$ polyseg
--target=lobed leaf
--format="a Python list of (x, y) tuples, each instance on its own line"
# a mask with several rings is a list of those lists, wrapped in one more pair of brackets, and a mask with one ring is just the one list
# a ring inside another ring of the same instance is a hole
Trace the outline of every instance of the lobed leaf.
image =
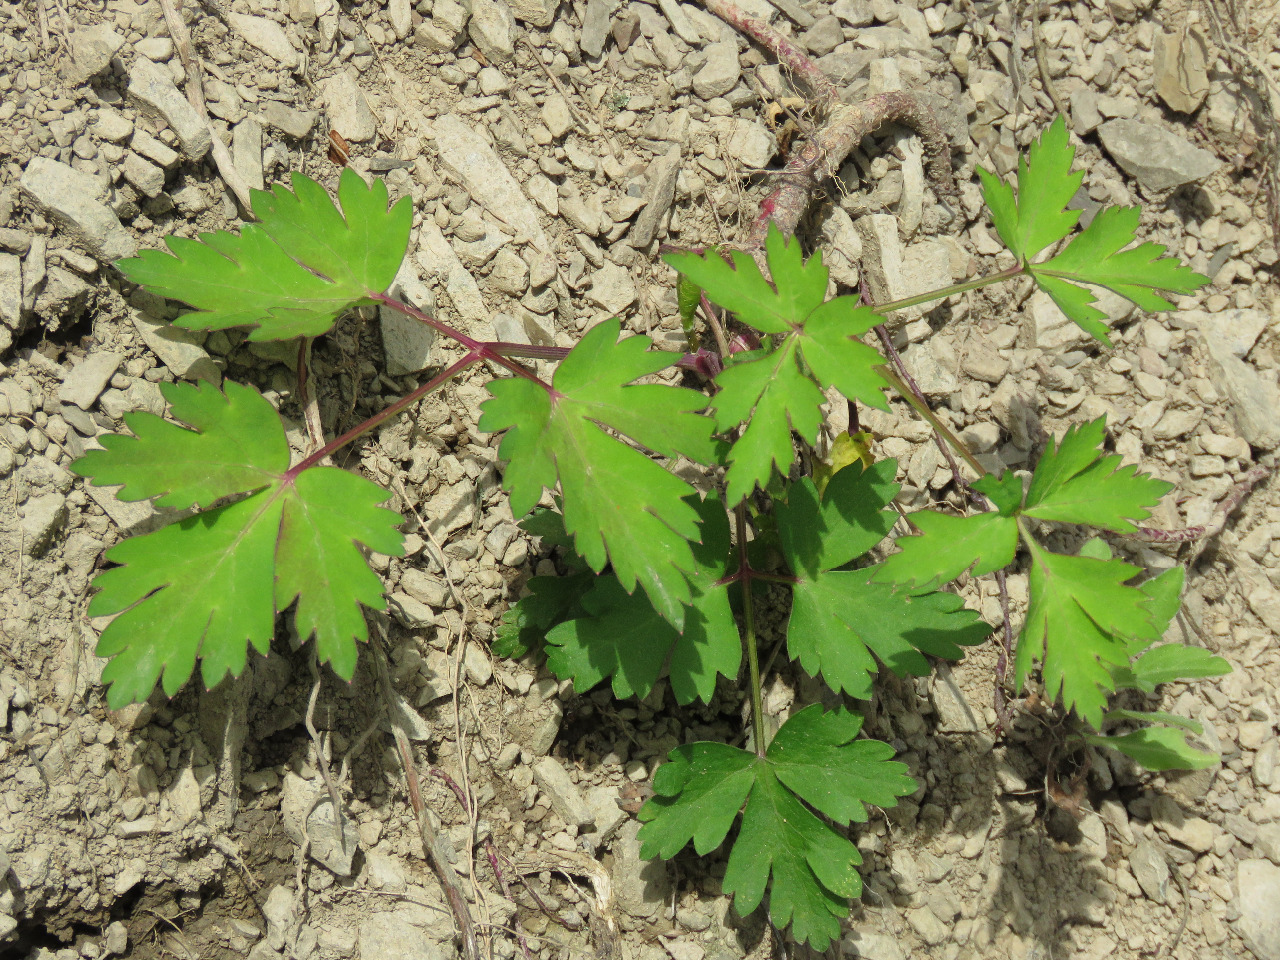
[(196, 311), (177, 317), (174, 324), (191, 329), (210, 330), (251, 326), (250, 341), (283, 340), (326, 333), (341, 314), (391, 285), (407, 249), (412, 220), (411, 202), (405, 197), (388, 209), (388, 192), (382, 180), (367, 187), (355, 171), (347, 167), (340, 180), (338, 209), (320, 184), (298, 173), (292, 174), (293, 191), (277, 185), (271, 192), (253, 191), (252, 206), (261, 223), (245, 225), (239, 235), (223, 231), (200, 235), (198, 240), (171, 236), (165, 239), (171, 254), (150, 249), (118, 263), (119, 270), (130, 280), (159, 295), (187, 303)]
[(789, 566), (797, 575), (787, 629), (788, 651), (810, 675), (822, 677), (831, 688), (861, 699), (869, 698), (877, 659), (899, 675), (927, 675), (931, 667), (923, 654), (959, 659), (962, 646), (981, 642), (991, 630), (954, 595), (935, 592), (914, 596), (891, 585), (872, 582), (873, 569), (837, 570), (873, 547), (889, 533), (897, 519), (896, 511), (886, 508), (896, 494), (896, 460), (882, 460), (867, 469), (847, 468), (833, 476), (820, 502), (814, 483), (806, 478), (789, 485), (787, 501), (776, 505), (781, 548)]
[(730, 606), (727, 588), (716, 583), (725, 575), (730, 548), (729, 526), (722, 502), (716, 496), (699, 502), (692, 498), (700, 517), (701, 541), (693, 546), (697, 568), (690, 573), (692, 596), (681, 633), (660, 616), (643, 593), (627, 594), (612, 574), (601, 575), (581, 599), (582, 615), (558, 624), (546, 633), (548, 667), (560, 678), (573, 678), (575, 690), (581, 693), (610, 678), (616, 697), (647, 696), (666, 664), (674, 697), (681, 704), (698, 699), (708, 703), (715, 690), (717, 674), (736, 679), (742, 656), (741, 638)]
[(911, 521), (920, 531), (920, 535), (901, 537), (896, 541), (901, 550), (878, 565), (874, 577), (879, 582), (897, 583), (922, 588), (952, 580), (972, 566), (974, 576), (980, 576), (1008, 566), (1014, 559), (1018, 542), (1017, 519), (992, 512), (959, 517), (934, 511), (918, 511), (911, 514)]
[(1136, 207), (1103, 208), (1083, 232), (1076, 236), (1061, 253), (1044, 263), (1030, 266), (1029, 273), (1065, 314), (1102, 343), (1110, 345), (1104, 313), (1093, 305), (1096, 299), (1082, 284), (1104, 287), (1126, 298), (1142, 309), (1153, 312), (1172, 308), (1173, 304), (1156, 291), (1164, 291), (1186, 295), (1207, 284), (1210, 280), (1185, 266), (1175, 257), (1165, 257), (1166, 246), (1152, 242), (1144, 242), (1130, 249), (1123, 249), (1135, 242), (1140, 210)]
[(1030, 601), (1026, 621), (1015, 655), (1017, 682), (1021, 688), (1034, 658), (1043, 657), (1042, 671), (1048, 699), (1056, 699), (1061, 694), (1065, 707), (1074, 709), (1096, 730), (1101, 724), (1107, 694), (1115, 689), (1110, 667), (1128, 664), (1128, 650), (1124, 638), (1136, 637), (1154, 639), (1159, 636), (1148, 607), (1148, 598), (1140, 590), (1124, 585), (1141, 570), (1120, 561), (1058, 555), (1044, 550), (1033, 540), (1027, 540), (1032, 559), (1029, 582)]
[(725, 870), (724, 889), (735, 895), (735, 907), (744, 916), (756, 908), (770, 889), (770, 918), (779, 929), (791, 923), (794, 938), (822, 951), (839, 935), (840, 921), (848, 912), (848, 900), (861, 894), (861, 879), (855, 867), (862, 861), (856, 847), (813, 811), (819, 812), (840, 825), (867, 820), (867, 804), (889, 807), (916, 789), (903, 764), (891, 761), (892, 747), (875, 741), (857, 740), (863, 718), (843, 710), (825, 712), (814, 704), (793, 715), (778, 732), (763, 759), (747, 751), (716, 743), (695, 743), (676, 748), (654, 778), (655, 797), (640, 810), (642, 855), (670, 858), (691, 841), (700, 855), (722, 844), (741, 809), (743, 818)]
[(979, 167), (978, 172), (983, 184), (984, 197), (999, 235), (1009, 249), (1020, 262), (1028, 262), (1049, 246), (1068, 236), (1079, 220), (1080, 211), (1064, 209), (1082, 184), (1083, 172), (1071, 173), (1075, 150), (1071, 145), (1064, 119), (1058, 116), (1045, 132), (1033, 142), (1027, 153), (1019, 157), (1017, 195), (1015, 200), (1012, 188), (995, 175)]
[(659, 385), (633, 385), (633, 381), (665, 367), (670, 357), (648, 350), (648, 337), (633, 337), (618, 341), (620, 325), (616, 318), (594, 326), (557, 367), (550, 395), (538, 384), (519, 377), (489, 382), (492, 398), (484, 403), (479, 428), (487, 432), (507, 431), (498, 453), (509, 462), (503, 478), (516, 516), (531, 511), (545, 491), (560, 487), (565, 530), (574, 537), (575, 550), (597, 572), (610, 562), (619, 581), (629, 593), (642, 583), (654, 607), (679, 630), (692, 594), (687, 578), (697, 566), (689, 541), (698, 538), (698, 512), (685, 500), (692, 488), (640, 450), (607, 432), (612, 429), (647, 449), (671, 458), (679, 454), (707, 462), (714, 458), (710, 420), (698, 415), (707, 399), (693, 390)]
[(764, 333), (780, 335), (773, 349), (733, 362), (717, 378), (718, 391), (711, 403), (719, 432), (726, 433), (745, 423), (742, 435), (732, 447), (727, 475), (728, 503), (738, 504), (758, 486), (765, 487), (775, 469), (785, 476), (795, 459), (791, 431), (813, 444), (822, 421), (823, 389), (831, 385), (847, 397), (888, 410), (881, 389), (885, 383), (876, 370), (884, 357), (858, 339), (880, 321), (878, 315), (849, 296), (825, 301), (828, 273), (819, 253), (804, 262), (798, 241), (785, 239), (774, 224), (766, 237), (766, 254), (773, 284), (766, 280), (753, 258), (735, 251), (732, 267), (714, 252), (701, 256), (686, 253), (665, 255), (667, 262), (704, 290), (709, 298)]
[(1105, 417), (1089, 423), (1070, 427), (1057, 446), (1052, 439), (1036, 467), (1021, 513), (1037, 519), (1090, 525), (1120, 533), (1131, 533), (1137, 529), (1132, 521), (1148, 519), (1151, 509), (1173, 488), (1171, 484), (1137, 472), (1137, 466), (1123, 466), (1119, 455), (1098, 456), (1105, 432)]
[(175, 417), (186, 418), (186, 426), (139, 413), (129, 420), (142, 431), (137, 437), (119, 437), (72, 467), (97, 484), (123, 483), (134, 499), (155, 495), (172, 503), (202, 505), (228, 496), (248, 495), (114, 546), (105, 556), (117, 566), (98, 575), (90, 616), (116, 615), (100, 636), (97, 653), (112, 660), (102, 672), (113, 709), (146, 698), (159, 680), (171, 696), (189, 679), (198, 658), (207, 687), (243, 670), (249, 645), (265, 655), (274, 632), (276, 614), (294, 604), (299, 639), (315, 637), (318, 657), (349, 680), (356, 664), (355, 641), (368, 637), (361, 607), (384, 608), (380, 579), (369, 568), (362, 548), (398, 555), (403, 549), (399, 515), (378, 505), (391, 495), (369, 481), (332, 467), (316, 467), (290, 477), (284, 429), (269, 402), (251, 388), (228, 383), (225, 394), (208, 385), (172, 384), (161, 387)]

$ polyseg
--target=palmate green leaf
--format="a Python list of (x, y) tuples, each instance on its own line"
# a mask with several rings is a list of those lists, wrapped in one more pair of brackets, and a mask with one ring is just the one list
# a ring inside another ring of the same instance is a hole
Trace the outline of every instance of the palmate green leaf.
[(1048, 699), (1056, 699), (1060, 693), (1065, 707), (1072, 708), (1095, 729), (1100, 727), (1107, 694), (1115, 689), (1110, 667), (1128, 665), (1127, 638), (1159, 638), (1144, 592), (1124, 584), (1142, 571), (1118, 560), (1108, 561), (1049, 553), (1032, 540), (1027, 540), (1032, 559), (1029, 581), (1030, 606), (1015, 657), (1017, 681), (1021, 688), (1035, 658), (1043, 658), (1042, 672)]
[(106, 438), (105, 448), (76, 461), (72, 469), (99, 485), (125, 484), (119, 495), (127, 501), (157, 497), (162, 504), (206, 506), (227, 496), (248, 495), (114, 546), (105, 556), (117, 565), (95, 578), (97, 592), (88, 609), (91, 616), (117, 615), (102, 633), (96, 652), (111, 660), (102, 673), (113, 709), (147, 698), (159, 679), (170, 696), (187, 681), (198, 658), (207, 687), (243, 670), (249, 645), (266, 654), (278, 614), (294, 603), (297, 634), (304, 640), (315, 637), (318, 657), (346, 679), (353, 675), (357, 641), (367, 637), (361, 606), (383, 609), (382, 584), (365, 559), (361, 546), (387, 554), (401, 554), (400, 516), (379, 505), (391, 495), (373, 483), (336, 468), (317, 467), (289, 476), (289, 450), (281, 423), (268, 402), (252, 388), (228, 382), (223, 392), (207, 384), (161, 385), (176, 424), (147, 413), (130, 414), (127, 422), (136, 435)]
[(731, 450), (727, 478), (729, 504), (738, 504), (757, 486), (766, 487), (774, 469), (785, 475), (795, 459), (791, 431), (812, 444), (822, 421), (823, 388), (833, 386), (845, 396), (887, 410), (881, 389), (885, 384), (875, 368), (885, 361), (877, 351), (858, 340), (881, 319), (850, 296), (824, 301), (829, 273), (818, 252), (805, 263), (798, 241), (786, 240), (774, 224), (766, 237), (766, 254), (773, 284), (766, 281), (754, 259), (740, 252), (733, 253), (732, 267), (715, 252), (702, 256), (686, 253), (664, 255), (667, 262), (705, 291), (709, 299), (736, 314), (740, 320), (765, 333), (778, 335), (774, 348), (731, 364), (717, 378), (718, 391), (710, 403), (719, 431), (725, 434), (745, 422), (745, 429)]
[(1152, 242), (1144, 242), (1131, 249), (1124, 249), (1134, 242), (1141, 211), (1136, 207), (1103, 208), (1083, 232), (1076, 236), (1060, 254), (1041, 264), (1033, 265), (1029, 271), (1039, 285), (1067, 316), (1104, 344), (1110, 345), (1104, 313), (1093, 305), (1096, 298), (1082, 284), (1104, 287), (1126, 298), (1142, 309), (1153, 312), (1172, 308), (1173, 304), (1156, 291), (1190, 294), (1210, 281), (1184, 265), (1175, 257), (1166, 257), (1166, 246)]
[(992, 512), (959, 517), (934, 511), (917, 511), (910, 515), (911, 522), (920, 530), (920, 535), (900, 537), (896, 542), (902, 549), (878, 565), (874, 575), (877, 582), (903, 584), (923, 588), (953, 580), (971, 566), (973, 575), (980, 576), (1008, 566), (1014, 559), (1018, 542), (1017, 519)]
[(250, 341), (283, 340), (326, 333), (341, 314), (391, 285), (407, 249), (412, 220), (411, 200), (404, 198), (388, 209), (388, 190), (380, 180), (367, 187), (352, 168), (343, 171), (338, 193), (341, 212), (318, 183), (298, 173), (292, 175), (293, 191), (277, 185), (271, 192), (253, 191), (252, 206), (261, 223), (245, 225), (239, 235), (223, 231), (203, 235), (197, 240), (172, 236), (165, 238), (172, 255), (151, 249), (118, 263), (119, 270), (130, 280), (159, 295), (187, 303), (196, 309), (175, 319), (176, 325), (200, 331), (251, 326)]
[(583, 612), (580, 601), (596, 580), (596, 575), (589, 572), (580, 572), (567, 576), (537, 576), (530, 579), (527, 585), (530, 593), (520, 599), (505, 612), (496, 630), (491, 649), (496, 656), (517, 659), (542, 646), (547, 631), (556, 624)]
[(1182, 730), (1159, 726), (1148, 726), (1120, 735), (1085, 734), (1086, 741), (1094, 746), (1114, 749), (1129, 757), (1146, 769), (1154, 772), (1205, 769), (1220, 763), (1220, 759), (1216, 754), (1193, 747), (1186, 741), (1186, 733)]
[(654, 607), (679, 630), (693, 593), (686, 577), (698, 567), (689, 541), (698, 539), (698, 512), (685, 500), (692, 488), (640, 450), (606, 432), (605, 425), (647, 449), (667, 457), (682, 455), (701, 462), (713, 462), (712, 422), (696, 413), (706, 406), (706, 397), (692, 390), (661, 385), (632, 385), (633, 381), (668, 366), (669, 355), (649, 351), (650, 339), (640, 336), (617, 341), (621, 324), (614, 318), (594, 327), (557, 367), (550, 395), (538, 384), (520, 377), (489, 382), (492, 398), (483, 405), (479, 428), (487, 432), (507, 431), (498, 453), (509, 462), (503, 479), (517, 517), (533, 509), (544, 491), (560, 487), (565, 530), (574, 537), (575, 550), (598, 573), (611, 561), (618, 580), (629, 593), (642, 583)]
[(787, 630), (788, 651), (811, 676), (820, 676), (831, 688), (861, 699), (869, 698), (877, 659), (899, 675), (927, 675), (931, 668), (924, 654), (956, 659), (963, 655), (960, 646), (980, 643), (991, 631), (956, 595), (934, 592), (914, 596), (891, 585), (871, 582), (874, 569), (837, 570), (881, 541), (896, 523), (897, 512), (887, 508), (898, 491), (895, 460), (885, 459), (864, 470), (854, 465), (834, 474), (820, 502), (815, 486), (807, 477), (789, 486), (787, 501), (777, 504), (778, 528), (784, 557), (797, 576)]
[(560, 623), (546, 633), (548, 667), (561, 679), (572, 678), (577, 692), (583, 692), (611, 677), (613, 693), (620, 698), (647, 696), (666, 664), (676, 702), (709, 701), (715, 690), (717, 674), (733, 679), (738, 675), (742, 653), (741, 640), (726, 588), (715, 583), (725, 575), (730, 551), (729, 525), (722, 502), (715, 496), (702, 501), (691, 498), (700, 517), (700, 542), (692, 546), (697, 566), (689, 575), (693, 593), (681, 633), (659, 615), (644, 593), (627, 594), (612, 574), (600, 575), (581, 599), (583, 615)]
[(1009, 249), (1020, 262), (1030, 261), (1047, 247), (1069, 235), (1079, 220), (1080, 211), (1064, 209), (1083, 181), (1083, 172), (1071, 173), (1075, 150), (1070, 144), (1065, 120), (1059, 116), (1018, 161), (1018, 189), (1016, 199), (1011, 187), (995, 175), (978, 167), (986, 202), (999, 235)]
[(762, 760), (749, 752), (720, 743), (695, 743), (676, 748), (654, 777), (655, 797), (640, 810), (642, 856), (671, 858), (692, 841), (697, 852), (704, 855), (723, 843), (740, 810), (743, 821), (729, 857), (723, 888), (735, 896), (735, 908), (744, 916), (758, 907), (769, 887), (771, 920), (779, 929), (791, 923), (793, 937), (822, 951), (839, 935), (841, 919), (848, 914), (848, 900), (861, 894), (861, 879), (855, 868), (862, 861), (856, 847), (816, 814), (821, 814), (840, 825), (867, 821), (867, 804), (888, 808), (917, 787), (903, 764), (891, 761), (892, 747), (876, 741), (857, 739), (863, 718), (842, 709), (827, 713), (817, 704), (797, 712), (781, 727)]
[(1038, 519), (1090, 525), (1120, 533), (1130, 533), (1136, 530), (1133, 520), (1146, 520), (1151, 514), (1150, 509), (1173, 488), (1172, 484), (1138, 473), (1136, 466), (1123, 466), (1120, 455), (1098, 456), (1105, 434), (1105, 417), (1088, 423), (1071, 427), (1056, 446), (1052, 438), (1037, 466), (1021, 511), (1022, 515)]
[(1141, 211), (1136, 207), (1106, 208), (1056, 256), (1038, 265), (1032, 261), (1049, 246), (1067, 237), (1075, 227), (1081, 212), (1064, 209), (1082, 183), (1083, 172), (1071, 173), (1075, 150), (1070, 144), (1065, 121), (1059, 116), (1019, 160), (1017, 193), (997, 176), (979, 167), (984, 196), (999, 235), (1019, 262), (1068, 317), (1101, 342), (1110, 346), (1105, 314), (1094, 305), (1096, 297), (1084, 284), (1110, 289), (1148, 312), (1168, 309), (1173, 305), (1156, 291), (1190, 294), (1209, 281), (1183, 265), (1174, 257), (1165, 257), (1166, 246), (1149, 242), (1125, 250), (1135, 239)]

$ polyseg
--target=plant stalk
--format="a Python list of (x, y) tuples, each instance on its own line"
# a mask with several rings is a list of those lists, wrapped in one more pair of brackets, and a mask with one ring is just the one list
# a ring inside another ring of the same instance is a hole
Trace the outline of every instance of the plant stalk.
[(965, 461), (980, 477), (985, 476), (987, 472), (960, 440), (917, 396), (887, 365), (881, 365), (875, 368), (877, 373), (905, 399), (960, 455)]
[(286, 481), (290, 481), (302, 472), (320, 462), (329, 455), (385, 422), (445, 383), (467, 368), (481, 359), (474, 350), (470, 352), (432, 379), (356, 426), (319, 448), (290, 468), (285, 474)]
[(872, 310), (878, 315), (946, 298), (958, 294), (1015, 278), (1026, 273), (1024, 265), (1018, 265), (992, 275), (975, 279), (911, 297), (872, 306)]
[(735, 509), (735, 517), (743, 598), (745, 641), (749, 672), (753, 736), (755, 752), (759, 758), (765, 759), (766, 747), (763, 714), (761, 674), (759, 664), (752, 592), (752, 583), (746, 545), (746, 504), (739, 504)]

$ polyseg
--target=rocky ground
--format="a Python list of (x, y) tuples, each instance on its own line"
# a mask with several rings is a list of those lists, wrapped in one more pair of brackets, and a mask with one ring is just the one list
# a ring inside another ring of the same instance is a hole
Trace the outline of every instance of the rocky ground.
[[(173, 307), (125, 284), (109, 264), (172, 235), (236, 226), (241, 216), (211, 157), (215, 135), (230, 148), (227, 178), (260, 188), (299, 170), (334, 185), (330, 132), (341, 134), (356, 170), (381, 175), (416, 208), (412, 250), (398, 283), (403, 297), (480, 336), (565, 345), (611, 314), (674, 350), (682, 344), (671, 271), (656, 258), (655, 243), (734, 242), (766, 190), (785, 122), (809, 123), (782, 70), (695, 4), (535, 0), (242, 1), (186, 5), (211, 127), (179, 91), (188, 80), (158, 0), (26, 0), (0, 9), (0, 809), (0, 957), (449, 958), (458, 951), (443, 894), (425, 860), (368, 656), (353, 685), (324, 681), (313, 721), (342, 795), (347, 842), (340, 845), (306, 716), (313, 683), (306, 659), (283, 642), (235, 688), (249, 706), (240, 718), (228, 693), (193, 690), (118, 714), (105, 708), (86, 597), (104, 547), (158, 522), (154, 511), (73, 479), (66, 466), (131, 409), (161, 410), (160, 382), (196, 378), (251, 381), (298, 423), (293, 344), (247, 344), (236, 332), (194, 336), (165, 327)], [(1275, 157), (1280, 38), (1276, 8), (1117, 0), (1045, 4), (927, 0), (748, 0), (743, 7), (797, 39), (851, 98), (900, 89), (928, 95), (955, 148), (961, 201), (949, 212), (926, 187), (917, 138), (894, 127), (863, 143), (803, 232), (847, 289), (864, 277), (878, 299), (902, 297), (1007, 265), (980, 204), (975, 165), (1006, 173), (1060, 104), (1088, 175), (1076, 205), (1143, 203), (1142, 236), (1165, 243), (1214, 281), (1171, 314), (1149, 317), (1109, 300), (1117, 348), (1099, 351), (1040, 293), (991, 287), (907, 318), (896, 337), (924, 393), (988, 463), (1026, 467), (1046, 435), (1106, 413), (1117, 452), (1177, 485), (1156, 520), (1167, 529), (1205, 522), (1239, 477), (1280, 445)], [(881, 684), (868, 726), (897, 747), (921, 784), (919, 793), (858, 831), (867, 891), (836, 951), (868, 958), (1280, 958), (1280, 646), (1280, 488), (1265, 480), (1214, 540), (1177, 549), (1127, 546), (1151, 568), (1190, 564), (1184, 635), (1224, 655), (1237, 669), (1223, 680), (1165, 690), (1166, 705), (1202, 721), (1222, 766), (1190, 776), (1151, 777), (1123, 763), (1094, 763), (1075, 817), (1045, 799), (1050, 732), (1024, 701), (1012, 730), (996, 739), (991, 648), (928, 681)], [(469, 818), (446, 780), (427, 775), (423, 793), (470, 900), (482, 947), (500, 957), (610, 955), (636, 960), (724, 960), (782, 952), (756, 916), (740, 919), (721, 893), (722, 859), (640, 862), (633, 811), (658, 758), (688, 737), (732, 737), (740, 727), (740, 692), (726, 689), (710, 708), (678, 709), (658, 690), (641, 704), (576, 693), (531, 662), (493, 662), (485, 644), (525, 578), (548, 563), (516, 526), (500, 491), (495, 439), (476, 430), (481, 384), (467, 381), (382, 431), (348, 462), (391, 488), (408, 523), (410, 556), (374, 559), (391, 596), (390, 615), (373, 619), (388, 648), (398, 722), (410, 730), (422, 770), (441, 769), (474, 804)], [(441, 349), (417, 325), (353, 316), (314, 348), (325, 429), (341, 431), (412, 387)], [(880, 455), (900, 458), (908, 504), (942, 498), (951, 478), (922, 425), (898, 407), (867, 419)], [(787, 668), (769, 677), (766, 706), (778, 715), (818, 695), (812, 682)], [(995, 587), (981, 581), (964, 592), (995, 623)], [(1016, 611), (1027, 582), (1009, 578)], [(243, 720), (243, 748), (225, 731)]]

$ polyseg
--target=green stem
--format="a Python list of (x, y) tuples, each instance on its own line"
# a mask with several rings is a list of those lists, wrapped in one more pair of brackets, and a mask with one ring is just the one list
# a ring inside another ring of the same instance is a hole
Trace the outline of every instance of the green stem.
[(1015, 278), (1025, 273), (1025, 266), (1020, 264), (992, 275), (953, 285), (922, 294), (873, 306), (873, 311), (878, 314), (882, 314), (937, 300)]
[(980, 478), (988, 473), (967, 449), (961, 440), (920, 400), (894, 372), (884, 365), (875, 368), (877, 373), (905, 399), (957, 452)]
[[(763, 714), (761, 674), (759, 664), (752, 592), (752, 576), (742, 577), (745, 642), (749, 669), (753, 735), (755, 752), (762, 759), (766, 756), (766, 747)], [(746, 504), (739, 504), (735, 509), (735, 516), (738, 544), (740, 568), (748, 569), (746, 533)]]

